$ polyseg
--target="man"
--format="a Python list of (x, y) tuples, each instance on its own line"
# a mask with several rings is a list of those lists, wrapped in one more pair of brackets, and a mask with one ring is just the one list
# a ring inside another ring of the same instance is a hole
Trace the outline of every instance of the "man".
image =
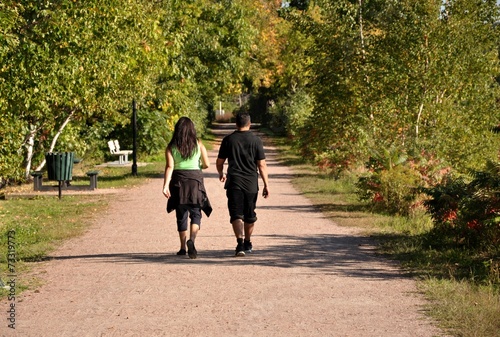
[[(258, 183), (258, 174), (259, 172), (264, 184), (262, 195), (266, 199), (269, 195), (268, 176), (264, 150), (261, 139), (250, 131), (251, 121), (249, 113), (239, 113), (236, 117), (236, 124), (237, 130), (224, 138), (221, 144), (216, 162), (216, 167), (219, 174), (219, 180), (225, 183), (229, 214), (234, 233), (237, 239), (236, 256), (245, 256), (245, 252), (250, 253), (252, 250), (251, 236), (257, 219), (255, 211), (259, 188)], [(228, 160), (227, 177), (223, 172), (225, 160)]]

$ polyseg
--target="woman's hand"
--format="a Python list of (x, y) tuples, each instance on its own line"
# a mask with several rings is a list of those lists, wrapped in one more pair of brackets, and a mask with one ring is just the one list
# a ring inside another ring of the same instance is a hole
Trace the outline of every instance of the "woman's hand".
[(164, 195), (167, 199), (171, 197), (171, 195), (170, 191), (168, 187), (166, 187), (163, 189), (163, 193)]

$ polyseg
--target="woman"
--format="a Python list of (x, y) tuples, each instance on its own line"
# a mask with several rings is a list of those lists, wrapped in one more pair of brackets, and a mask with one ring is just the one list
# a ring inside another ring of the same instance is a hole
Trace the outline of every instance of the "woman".
[[(172, 138), (166, 149), (166, 164), (164, 178), (163, 193), (168, 200), (167, 205), (167, 212), (176, 211), (177, 227), (179, 233), (180, 243), (180, 249), (176, 255), (186, 255), (186, 245), (188, 256), (192, 259), (197, 258), (197, 251), (195, 247), (195, 240), (201, 224), (202, 210), (208, 217), (212, 210), (206, 194), (203, 180), (202, 169), (209, 168), (209, 163), (207, 151), (205, 147), (197, 138), (194, 124), (188, 117), (181, 117), (176, 124)], [(187, 237), (188, 221), (188, 215), (190, 219), (190, 227), (189, 240), (186, 241)]]

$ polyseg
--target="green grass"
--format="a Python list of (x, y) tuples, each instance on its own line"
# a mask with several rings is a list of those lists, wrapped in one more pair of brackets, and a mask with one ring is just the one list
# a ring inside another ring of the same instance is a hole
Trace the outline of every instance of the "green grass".
[[(128, 188), (136, 185), (142, 183), (145, 179), (162, 177), (165, 165), (164, 155), (158, 155), (148, 157), (147, 165), (143, 166), (140, 163), (137, 168), (137, 176), (132, 175), (132, 171), (131, 167), (106, 167), (92, 168), (92, 170), (96, 169), (100, 172), (98, 176), (98, 188)], [(89, 179), (84, 172), (90, 171), (88, 167), (75, 167), (73, 170), (73, 178), (71, 184), (75, 186), (82, 185), (84, 186), (89, 184)]]
[[(80, 234), (88, 227), (95, 215), (102, 211), (108, 204), (109, 196), (97, 196), (64, 196), (63, 201), (55, 197), (40, 197), (29, 199), (12, 199), (0, 201), (0, 278), (6, 283), (8, 272), (7, 256), (10, 242), (11, 246), (10, 253), (14, 253), (16, 258), (14, 262), (17, 279), (16, 286), (17, 293), (34, 285), (38, 281), (27, 279), (26, 274), (30, 269), (30, 262), (39, 261), (65, 240)], [(6, 289), (0, 289), (0, 296), (6, 296)], [(9, 239), (7, 232), (11, 233)]]
[(372, 212), (369, 206), (359, 201), (355, 192), (354, 184), (357, 178), (356, 173), (345, 173), (339, 177), (332, 176), (303, 161), (290, 147), (286, 139), (276, 138), (275, 143), (282, 152), (280, 159), (292, 168), (295, 176), (291, 183), (308, 198), (330, 219), (341, 226), (356, 226), (379, 242), (379, 252), (388, 258), (400, 261), (404, 268), (412, 272), (422, 292), (429, 301), (426, 312), (442, 327), (453, 336), (495, 337), (500, 335), (500, 274), (496, 264), (485, 263), (482, 257), (456, 247), (446, 245), (430, 235), (433, 225), (429, 216), (422, 210), (418, 210), (409, 217), (401, 217), (382, 215)]
[(487, 286), (480, 287), (472, 285), (470, 282), (462, 281), (451, 282), (447, 280), (430, 278), (426, 281), (421, 283), (421, 288), (430, 300), (430, 302), (427, 307), (431, 315), (439, 320), (441, 326), (455, 336), (487, 336), (492, 337), (500, 335), (500, 298), (498, 292)]
[[(16, 252), (19, 259), (26, 261), (35, 260), (44, 256), (54, 243), (80, 233), (85, 226), (85, 220), (91, 218), (85, 213), (89, 211), (95, 212), (101, 210), (108, 202), (101, 196), (65, 196), (63, 201), (52, 197), (42, 197), (30, 199), (16, 199), (1, 201), (0, 206), (0, 217), (2, 221), (1, 229), (4, 234), (0, 239), (1, 250), (5, 250), (7, 246), (6, 241), (6, 231), (14, 230), (17, 247)], [(5, 254), (1, 254), (0, 262), (5, 263)]]

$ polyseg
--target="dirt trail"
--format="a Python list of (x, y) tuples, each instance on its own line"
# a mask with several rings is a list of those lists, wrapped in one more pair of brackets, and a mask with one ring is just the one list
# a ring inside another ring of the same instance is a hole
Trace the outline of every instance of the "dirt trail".
[(0, 302), (3, 317), (0, 329), (0, 336), (79, 336), (243, 336), (419, 336), (443, 336), (423, 314), (423, 298), (416, 292), (415, 282), (404, 275), (396, 264), (376, 256), (371, 242), (354, 229), (339, 227), (316, 211), (310, 202), (298, 193), (290, 184), (291, 171), (275, 160), (275, 148), (266, 146), (269, 167), (271, 196), (267, 199), (259, 198), (257, 211), (258, 219), (253, 237), (254, 253), (243, 258), (234, 257), (235, 240), (229, 223), (223, 186), (218, 180), (215, 167), (216, 148), (209, 153), (212, 165), (205, 175), (205, 183), (214, 211), (210, 218), (204, 217), (197, 241), (198, 260), (176, 256), (178, 241), (174, 214), (165, 213), (166, 201), (161, 193), (162, 178), (152, 179), (143, 185), (117, 195), (110, 207), (83, 236), (70, 240), (36, 268), (37, 274), (45, 283), (38, 290), (21, 293), (16, 303), (16, 330), (9, 329), (7, 320), (9, 301)]

